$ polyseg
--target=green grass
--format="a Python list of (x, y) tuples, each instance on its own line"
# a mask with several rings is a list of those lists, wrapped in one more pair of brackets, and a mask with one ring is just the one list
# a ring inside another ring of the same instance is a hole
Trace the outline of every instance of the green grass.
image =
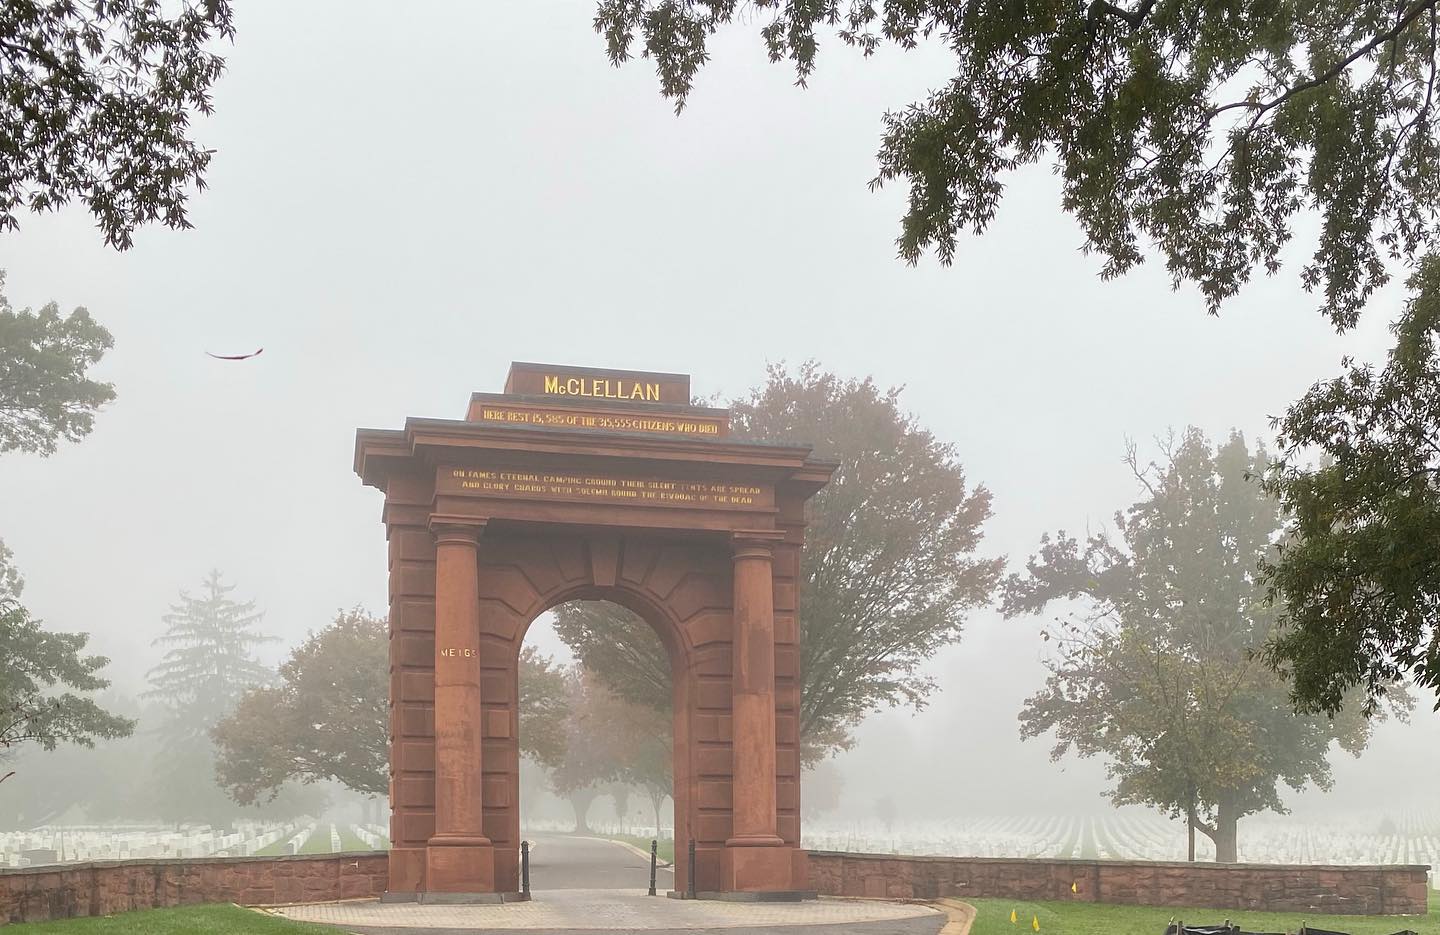
[(330, 837), (330, 833), (333, 826), (331, 823), (320, 823), (309, 838), (296, 853), (311, 855), (332, 853)]
[[(1030, 902), (990, 899), (965, 900), (975, 906), (978, 913), (970, 935), (1032, 935), (1032, 918), (1038, 918), (1041, 935), (1162, 935), (1173, 917), (1192, 925), (1218, 924), (1228, 919), (1251, 932), (1296, 932), (1303, 921), (1314, 927), (1358, 935), (1389, 935), (1408, 929), (1423, 935), (1440, 935), (1440, 906), (1433, 900), (1428, 916), (1325, 916), (1306, 914), (1249, 912), (1234, 910), (1185, 909), (1106, 905), (1083, 902)], [(1012, 909), (1018, 915), (1018, 924), (1009, 922)]]
[[(673, 863), (675, 854), (675, 843), (673, 839), (667, 838), (660, 838), (658, 842), (657, 852), (660, 863)], [(658, 840), (648, 837), (617, 835), (609, 835), (610, 839), (614, 840), (623, 841), (640, 849), (648, 854), (652, 840)]]
[(331, 927), (298, 923), (229, 905), (215, 905), (139, 911), (108, 916), (33, 923), (13, 924), (4, 928), (6, 935), (335, 935), (337, 930)]
[(364, 851), (373, 850), (364, 840), (354, 833), (353, 826), (347, 824), (338, 826), (340, 837), (341, 852)]

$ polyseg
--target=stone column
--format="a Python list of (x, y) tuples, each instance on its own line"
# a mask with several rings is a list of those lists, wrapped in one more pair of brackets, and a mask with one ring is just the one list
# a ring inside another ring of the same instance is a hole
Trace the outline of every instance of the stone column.
[(494, 892), (493, 846), (483, 832), (481, 675), (478, 588), (478, 539), (484, 528), (484, 520), (433, 515), (429, 524), (436, 540), (435, 650), (435, 832), (427, 843), (426, 893), (478, 894)]
[(749, 531), (733, 533), (732, 746), (732, 835), (726, 842), (726, 887), (735, 890), (781, 890), (790, 888), (790, 853), (777, 833), (774, 647), (773, 545), (784, 537), (779, 531)]

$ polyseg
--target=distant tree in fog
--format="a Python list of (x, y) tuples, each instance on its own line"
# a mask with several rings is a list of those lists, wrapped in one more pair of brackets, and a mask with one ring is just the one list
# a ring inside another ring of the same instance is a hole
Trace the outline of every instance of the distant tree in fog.
[[(380, 795), (388, 792), (389, 761), (388, 622), (358, 608), (340, 612), (329, 626), (309, 636), (279, 668), (279, 685), (255, 687), (242, 696), (235, 709), (209, 732), (216, 745), (216, 776), (231, 798), (243, 806), (273, 799), (290, 781), (312, 782), (332, 779), (361, 794)], [(533, 647), (524, 648), (520, 661), (521, 749), (526, 756), (551, 767), (563, 756), (566, 700), (563, 672)]]
[(32, 744), (49, 752), (61, 744), (76, 744), (91, 748), (96, 740), (126, 737), (134, 730), (134, 720), (111, 714), (98, 705), (88, 694), (108, 687), (109, 681), (98, 674), (110, 660), (99, 655), (83, 655), (89, 634), (46, 631), (12, 597), (0, 595), (0, 783), (12, 771), (5, 763), (22, 745)]
[(885, 827), (887, 834), (893, 831), (894, 824), (898, 816), (897, 806), (889, 794), (878, 798), (875, 802), (875, 815)]
[[(20, 603), (23, 581), (9, 548), (0, 540), (0, 783), (14, 770), (8, 764), (19, 747), (28, 744), (50, 752), (63, 742), (91, 747), (96, 739), (122, 738), (132, 733), (135, 721), (109, 713), (84, 694), (107, 688), (109, 681), (98, 674), (109, 662), (105, 657), (82, 654), (89, 637), (83, 633), (46, 632)], [(78, 441), (92, 430), (95, 410), (115, 398), (112, 386), (89, 379), (86, 373), (112, 345), (111, 336), (80, 307), (63, 318), (54, 302), (39, 311), (14, 311), (4, 293), (5, 273), (0, 270), (0, 453), (19, 451), (47, 456), (57, 451), (59, 441)]]
[[(851, 744), (851, 729), (878, 707), (904, 705), (922, 708), (938, 685), (919, 669), (940, 649), (959, 640), (966, 614), (989, 601), (1004, 560), (978, 556), (984, 521), (990, 517), (990, 493), (982, 486), (970, 486), (952, 445), (939, 441), (900, 408), (898, 387), (883, 391), (871, 380), (844, 380), (809, 362), (793, 373), (781, 366), (771, 368), (766, 383), (731, 405), (733, 435), (742, 440), (811, 442), (817, 456), (841, 462), (830, 483), (811, 500), (800, 591), (802, 752), (808, 763)], [(607, 602), (574, 602), (557, 608), (555, 630), (604, 683), (629, 700), (667, 711), (671, 705), (669, 658), (646, 624), (631, 612)]]
[(650, 799), (658, 834), (661, 806), (673, 789), (671, 730), (669, 715), (650, 706), (629, 701), (607, 687), (603, 681), (582, 666), (573, 666), (565, 673), (568, 691), (564, 757), (551, 769), (550, 782), (556, 794), (570, 801), (575, 813), (576, 831), (586, 831), (589, 807), (596, 797), (610, 793), (616, 783), (642, 788)]
[(0, 453), (18, 451), (50, 455), (56, 452), (59, 441), (76, 442), (92, 431), (95, 411), (116, 397), (112, 385), (90, 379), (86, 374), (114, 344), (110, 332), (93, 320), (82, 306), (62, 316), (56, 303), (47, 303), (37, 314), (29, 309), (14, 311), (4, 293), (5, 276), (0, 270)]
[(219, 571), (210, 572), (198, 597), (181, 590), (180, 600), (163, 619), (168, 629), (153, 645), (168, 647), (160, 663), (146, 674), (150, 688), (142, 697), (155, 699), (168, 710), (163, 733), (174, 742), (199, 741), (208, 742), (209, 731), (235, 707), (246, 690), (275, 681), (274, 673), (254, 657), (254, 648), (277, 639), (257, 630), (263, 614), (255, 611), (254, 602), (238, 602), (229, 597), (235, 586), (223, 584)]
[(563, 667), (531, 646), (522, 647), (519, 658), (519, 744), (521, 753), (543, 767), (553, 769), (560, 763), (565, 754), (567, 723), (570, 707), (566, 673)]
[(596, 698), (608, 691), (593, 674), (581, 667), (571, 667), (566, 674), (568, 713), (565, 726), (564, 756), (549, 772), (550, 783), (557, 795), (568, 800), (574, 812), (575, 831), (588, 832), (588, 814), (591, 804), (601, 793), (604, 786), (618, 778), (620, 768), (615, 749), (604, 736), (604, 724), (594, 715)]
[(1108, 794), (1116, 804), (1145, 804), (1188, 822), (1192, 860), (1195, 830), (1214, 840), (1217, 862), (1235, 862), (1239, 818), (1264, 810), (1284, 811), (1278, 786), (1330, 788), (1329, 748), (1333, 741), (1357, 756), (1368, 743), (1371, 724), (1356, 712), (1336, 718), (1294, 715), (1285, 683), (1255, 655), (1274, 630), (1277, 613), (1268, 603), (1258, 569), (1283, 530), (1279, 504), (1267, 496), (1257, 479), (1269, 462), (1263, 446), (1252, 452), (1238, 433), (1214, 450), (1196, 428), (1166, 443), (1163, 464), (1142, 466), (1132, 446), (1128, 459), (1143, 497), (1114, 520), (1121, 542), (1100, 531), (1082, 543), (1062, 532), (1043, 538), (1024, 575), (1010, 575), (1002, 589), (1006, 616), (1038, 613), (1056, 600), (1078, 601), (1082, 610), (1058, 621), (1045, 635), (1055, 648), (1044, 688), (1028, 699), (1021, 714), (1022, 736), (1030, 739), (1055, 730), (1054, 760), (1073, 750), (1082, 757), (1105, 756), (1114, 785)]
[(273, 683), (276, 675), (254, 657), (254, 648), (275, 639), (257, 630), (262, 617), (252, 602), (238, 602), (229, 597), (235, 586), (225, 585), (215, 570), (206, 579), (199, 597), (181, 591), (180, 600), (163, 619), (168, 629), (154, 644), (168, 648), (160, 663), (146, 674), (150, 687), (142, 696), (154, 700), (162, 711), (155, 729), (161, 745), (154, 758), (153, 813), (168, 820), (224, 820), (234, 809), (216, 781), (216, 752), (209, 732), (233, 710), (247, 690)]
[(372, 617), (359, 608), (339, 612), (331, 625), (308, 637), (279, 668), (280, 685), (252, 688), (210, 732), (216, 746), (216, 773), (221, 785), (238, 804), (247, 805), (274, 797), (292, 778), (308, 782), (334, 779), (356, 792), (380, 795), (388, 790), (388, 677), (387, 670), (388, 628), (385, 620)]
[(844, 786), (844, 774), (830, 761), (821, 761), (803, 771), (801, 777), (801, 800), (802, 816), (808, 820), (833, 811), (839, 807)]

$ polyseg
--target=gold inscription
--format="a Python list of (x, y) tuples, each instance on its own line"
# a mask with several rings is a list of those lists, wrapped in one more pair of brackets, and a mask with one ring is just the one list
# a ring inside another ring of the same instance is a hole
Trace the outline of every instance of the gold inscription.
[(663, 416), (638, 415), (628, 416), (580, 413), (533, 409), (505, 406), (487, 406), (480, 409), (481, 421), (552, 428), (578, 428), (647, 433), (716, 436), (720, 435), (720, 423), (716, 421), (702, 421)]
[(443, 657), (458, 657), (469, 658), (477, 655), (476, 650), (469, 648), (443, 648), (439, 650), (439, 655)]
[(660, 383), (654, 383), (611, 379), (576, 377), (564, 377), (546, 374), (542, 380), (545, 394), (611, 399), (653, 401), (660, 401)]
[(583, 474), (531, 473), (496, 470), (452, 469), (451, 476), (461, 490), (482, 495), (571, 499), (658, 505), (703, 506), (741, 508), (764, 505), (762, 487), (722, 483), (595, 476)]

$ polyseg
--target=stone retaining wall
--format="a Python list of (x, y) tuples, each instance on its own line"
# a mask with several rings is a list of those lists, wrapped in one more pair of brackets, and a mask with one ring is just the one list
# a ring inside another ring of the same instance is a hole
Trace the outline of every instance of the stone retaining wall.
[[(1309, 866), (983, 858), (914, 857), (811, 851), (808, 857), (811, 887), (826, 895), (919, 899), (953, 897), (1073, 900), (1123, 904), (1354, 914), (1425, 914), (1428, 894), (1426, 866)], [(0, 871), (0, 924), (108, 914), (132, 910), (190, 904), (233, 902), (248, 905), (272, 905), (382, 896), (387, 887), (388, 859), (385, 851), (333, 855), (98, 862)]]
[(269, 905), (379, 896), (385, 891), (389, 863), (385, 851), (312, 856), (108, 861), (0, 870), (0, 923), (105, 915), (132, 910), (192, 904), (232, 902), (247, 905)]
[(1427, 866), (1317, 866), (983, 858), (914, 857), (813, 851), (809, 853), (810, 885), (822, 894), (890, 898), (1010, 898), (1028, 900), (1076, 900), (1118, 904), (1312, 912), (1364, 915), (1427, 913)]

